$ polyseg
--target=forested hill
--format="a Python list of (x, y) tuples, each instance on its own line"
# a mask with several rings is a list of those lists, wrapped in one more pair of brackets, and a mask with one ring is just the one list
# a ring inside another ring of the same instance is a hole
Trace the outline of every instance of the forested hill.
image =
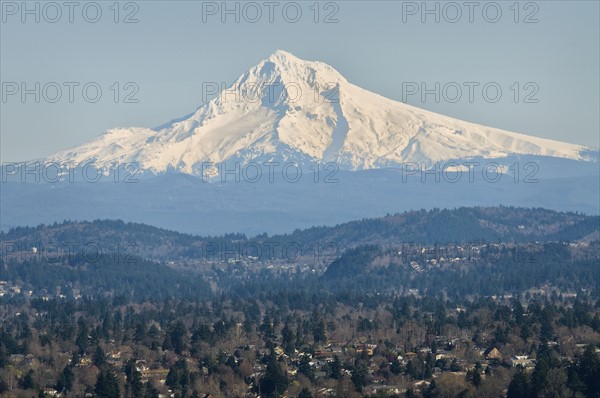
[(534, 209), (507, 207), (483, 207), (467, 208), (439, 209), (404, 212), (380, 218), (359, 220), (330, 227), (315, 227), (303, 230), (297, 230), (286, 236), (293, 241), (323, 240), (336, 241), (340, 246), (372, 243), (377, 244), (384, 242), (394, 243), (415, 242), (426, 244), (437, 243), (441, 244), (479, 241), (494, 242), (526, 242), (534, 240), (545, 241), (562, 241), (595, 240), (600, 239), (600, 217), (573, 213), (558, 212), (539, 208)]
[(437, 243), (441, 244), (452, 243), (475, 242), (588, 241), (600, 239), (600, 217), (574, 213), (556, 212), (551, 210), (504, 207), (462, 208), (450, 210), (410, 211), (379, 218), (359, 220), (333, 226), (323, 226), (295, 231), (289, 234), (269, 236), (265, 234), (250, 238), (242, 234), (228, 234), (223, 236), (207, 237), (193, 236), (142, 224), (124, 222), (120, 220), (97, 220), (89, 222), (66, 221), (58, 224), (14, 228), (7, 232), (0, 233), (4, 254), (21, 250), (30, 250), (34, 247), (54, 249), (67, 246), (96, 246), (104, 252), (123, 252), (157, 260), (185, 258), (193, 258), (206, 255), (207, 246), (235, 248), (241, 242), (245, 244), (254, 243), (260, 245), (271, 244), (284, 245), (292, 243), (303, 245), (334, 243), (341, 250), (359, 245), (370, 244), (384, 245), (411, 242), (426, 244)]

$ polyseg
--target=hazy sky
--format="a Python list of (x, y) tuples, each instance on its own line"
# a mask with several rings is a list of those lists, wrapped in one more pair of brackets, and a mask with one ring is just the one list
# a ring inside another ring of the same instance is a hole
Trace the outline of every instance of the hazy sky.
[[(424, 11), (422, 2), (382, 1), (290, 2), (227, 2), (230, 13), (223, 12), (222, 2), (155, 1), (115, 2), (29, 2), (24, 10), (21, 2), (1, 1), (0, 78), (2, 85), (0, 155), (3, 162), (34, 159), (85, 142), (110, 128), (120, 126), (156, 126), (193, 111), (202, 103), (203, 82), (231, 83), (242, 73), (277, 49), (284, 49), (304, 59), (325, 61), (341, 72), (350, 82), (387, 97), (469, 121), (537, 136), (599, 147), (599, 94), (599, 25), (599, 1), (495, 2), (428, 2)], [(423, 86), (434, 91), (438, 82), (439, 103), (434, 94), (409, 96), (406, 89)], [(457, 97), (456, 86), (462, 89), (462, 97)], [(22, 88), (32, 91), (22, 98)], [(95, 101), (97, 87), (103, 92)], [(474, 95), (469, 99), (469, 84)]]

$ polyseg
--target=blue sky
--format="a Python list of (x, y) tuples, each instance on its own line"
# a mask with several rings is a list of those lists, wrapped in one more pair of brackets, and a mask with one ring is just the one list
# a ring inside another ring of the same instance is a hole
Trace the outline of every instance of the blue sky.
[[(251, 4), (228, 2), (226, 7), (240, 11), (222, 15), (221, 2), (167, 1), (118, 2), (118, 16), (113, 2), (79, 2), (72, 11), (57, 1), (60, 11), (41, 2), (28, 2), (29, 15), (21, 7), (21, 2), (1, 1), (0, 76), (2, 83), (0, 158), (4, 162), (34, 159), (86, 141), (115, 126), (156, 126), (192, 111), (201, 104), (203, 82), (232, 83), (239, 75), (277, 49), (284, 49), (304, 59), (325, 61), (342, 73), (350, 82), (387, 97), (461, 119), (523, 133), (596, 147), (600, 146), (599, 19), (600, 13), (598, 1), (560, 1), (526, 2), (476, 2), (472, 10), (462, 2), (428, 2), (424, 11), (421, 2), (369, 1), (305, 2), (275, 2), (271, 21), (264, 0)], [(406, 95), (408, 85), (432, 89), (438, 82), (442, 96), (437, 103), (433, 95)], [(486, 83), (503, 91), (497, 102), (493, 102), (481, 92)], [(35, 93), (20, 97), (22, 85), (35, 91), (35, 82), (40, 83), (40, 103), (35, 103)], [(468, 98), (467, 83), (476, 83), (472, 103)], [(97, 102), (92, 102), (96, 85), (103, 91)], [(91, 84), (91, 95), (83, 97), (82, 86)], [(55, 85), (61, 86), (62, 95), (55, 103)], [(462, 96), (456, 101), (455, 85), (463, 87)], [(69, 83), (73, 88), (73, 103), (68, 98)], [(122, 23), (127, 16), (138, 23)], [(127, 94), (137, 103), (125, 103)], [(96, 18), (97, 4), (102, 14)]]

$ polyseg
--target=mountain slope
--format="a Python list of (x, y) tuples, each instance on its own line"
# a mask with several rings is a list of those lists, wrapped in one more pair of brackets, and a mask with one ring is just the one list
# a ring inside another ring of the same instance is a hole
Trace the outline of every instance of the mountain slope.
[(437, 162), (475, 157), (500, 158), (513, 154), (546, 156), (579, 160), (597, 160), (597, 151), (581, 146), (514, 133), (453, 119), (388, 99), (355, 86), (327, 64), (302, 60), (280, 49), (244, 73), (229, 88), (199, 108), (192, 114), (154, 129), (136, 127), (111, 129), (91, 142), (51, 155), (45, 161), (73, 164), (91, 161), (99, 166), (108, 167), (115, 163), (137, 162), (141, 169), (157, 174), (172, 170), (195, 175), (202, 174), (202, 162), (295, 161), (302, 163), (318, 161), (335, 162), (344, 170), (358, 170), (396, 166), (406, 162), (425, 163), (428, 167)]

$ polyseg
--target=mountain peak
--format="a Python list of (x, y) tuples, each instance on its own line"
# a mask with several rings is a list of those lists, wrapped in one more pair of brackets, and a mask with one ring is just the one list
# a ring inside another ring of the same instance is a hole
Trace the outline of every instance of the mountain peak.
[(298, 84), (309, 90), (319, 89), (328, 86), (332, 87), (341, 82), (348, 82), (336, 69), (323, 62), (304, 60), (285, 50), (277, 50), (261, 61), (238, 79), (237, 83), (264, 81), (275, 82), (285, 84)]
[(47, 160), (68, 162), (92, 160), (101, 165), (117, 162), (138, 162), (141, 168), (157, 173), (173, 170), (198, 175), (203, 162), (282, 160), (336, 162), (341, 169), (356, 170), (398, 166), (406, 162), (424, 164), (428, 167), (440, 162), (477, 157), (498, 159), (513, 154), (558, 157), (580, 160), (590, 159), (589, 148), (510, 132), (466, 122), (417, 108), (386, 98), (353, 85), (332, 67), (323, 62), (303, 60), (284, 50), (277, 50), (244, 73), (228, 89), (197, 109), (195, 113), (173, 121), (154, 130), (141, 128), (119, 129), (78, 147), (51, 155)]
[(279, 49), (277, 49), (265, 59), (272, 62), (279, 61), (304, 61), (302, 60), (291, 53), (287, 51)]

